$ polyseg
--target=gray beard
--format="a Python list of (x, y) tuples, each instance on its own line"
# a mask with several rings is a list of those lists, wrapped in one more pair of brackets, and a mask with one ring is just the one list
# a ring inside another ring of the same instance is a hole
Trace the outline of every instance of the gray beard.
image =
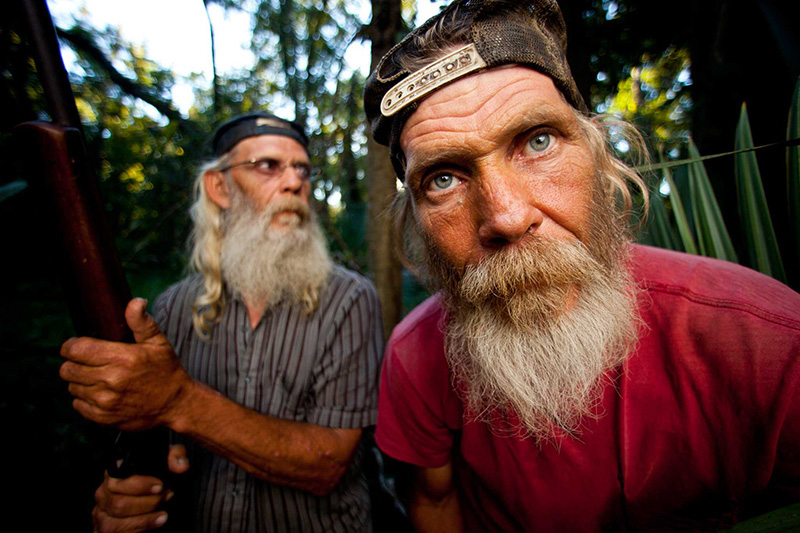
[(455, 383), (471, 418), (488, 422), (496, 433), (532, 437), (538, 442), (556, 439), (559, 434), (578, 435), (584, 418), (600, 416), (602, 394), (613, 370), (623, 362), (635, 344), (640, 325), (636, 307), (636, 289), (626, 270), (629, 241), (612, 217), (595, 216), (595, 220), (611, 221), (608, 226), (593, 225), (591, 250), (579, 242), (553, 241), (532, 235), (512, 248), (499, 250), (461, 272), (455, 271), (427, 241), (427, 268), (442, 290), (446, 315), (445, 350)]
[[(309, 304), (309, 299), (314, 297), (329, 275), (333, 265), (327, 249), (326, 243), (316, 218), (305, 203), (293, 197), (271, 202), (262, 212), (231, 183), (232, 197), (231, 207), (223, 213), (222, 228), (223, 236), (220, 259), (223, 281), (233, 292), (242, 296), (248, 304), (267, 310), (284, 300)], [(294, 210), (297, 216), (282, 227), (273, 229), (272, 222), (274, 215), (287, 209)]]

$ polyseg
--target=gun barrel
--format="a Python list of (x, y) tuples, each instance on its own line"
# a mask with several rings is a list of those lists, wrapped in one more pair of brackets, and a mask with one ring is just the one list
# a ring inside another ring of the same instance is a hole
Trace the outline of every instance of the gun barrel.
[[(53, 225), (58, 230), (64, 263), (61, 269), (68, 307), (77, 333), (114, 341), (133, 342), (133, 336), (124, 318), (124, 311), (131, 295), (104, 212), (95, 177), (89, 166), (80, 118), (60, 51), (54, 25), (45, 0), (20, 0), (27, 25), (39, 77), (47, 99), (49, 112), (53, 122), (28, 122), (17, 126), (13, 131), (28, 182), (40, 189)], [(117, 478), (137, 473), (157, 475), (163, 479), (167, 472), (168, 436), (166, 430), (160, 429), (137, 434), (119, 433), (112, 458), (109, 462), (109, 473)]]
[(49, 111), (54, 123), (80, 130), (81, 126), (80, 118), (73, 98), (68, 76), (64, 66), (54, 26), (48, 9), (45, 0), (21, 0), (23, 13), (27, 22), (29, 36), (34, 52), (38, 75), (42, 85), (48, 104)]

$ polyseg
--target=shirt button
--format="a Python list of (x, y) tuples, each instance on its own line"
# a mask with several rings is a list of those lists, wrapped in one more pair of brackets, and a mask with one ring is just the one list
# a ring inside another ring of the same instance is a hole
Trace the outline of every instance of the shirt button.
[(238, 491), (239, 490), (235, 489), (233, 490), (232, 491), (232, 495), (235, 499), (238, 495)]
[(249, 383), (253, 379), (249, 375), (245, 377), (245, 382)]

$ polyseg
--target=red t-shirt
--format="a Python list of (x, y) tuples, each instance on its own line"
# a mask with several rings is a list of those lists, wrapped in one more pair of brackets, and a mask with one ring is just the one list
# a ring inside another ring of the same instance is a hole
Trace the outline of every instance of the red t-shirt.
[(800, 296), (777, 281), (735, 264), (635, 245), (631, 269), (642, 290), (639, 308), (646, 325), (636, 350), (604, 393), (602, 418), (585, 421), (580, 439), (565, 437), (539, 448), (533, 440), (495, 435), (486, 423), (470, 421), (453, 386), (443, 350), (442, 309), (436, 296), (421, 304), (396, 328), (388, 344), (381, 382), (376, 440), (380, 448), (393, 458), (422, 467), (440, 467), (452, 459), (467, 530), (587, 531), (631, 529), (720, 527), (773, 506), (800, 498)]

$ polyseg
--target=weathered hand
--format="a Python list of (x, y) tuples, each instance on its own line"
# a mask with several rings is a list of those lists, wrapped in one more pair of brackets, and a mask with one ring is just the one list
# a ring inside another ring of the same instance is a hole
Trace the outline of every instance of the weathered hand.
[[(103, 482), (95, 493), (96, 505), (92, 512), (94, 530), (99, 533), (144, 531), (162, 526), (168, 518), (165, 511), (156, 509), (162, 502), (167, 501), (172, 497), (172, 492), (164, 489), (162, 481), (157, 478), (148, 476), (133, 476), (123, 479), (111, 478), (106, 472)], [(189, 468), (185, 447), (181, 445), (171, 446), (168, 458), (169, 470), (180, 475)]]
[(83, 416), (98, 423), (115, 426), (123, 430), (143, 430), (159, 425), (169, 426), (180, 396), (193, 382), (181, 366), (173, 349), (150, 315), (146, 314), (146, 300), (134, 298), (127, 306), (125, 314), (126, 320), (134, 334), (136, 344), (118, 343), (89, 338), (73, 338), (62, 344), (61, 355), (68, 360), (61, 366), (60, 376), (69, 383), (69, 392), (74, 396), (73, 407)]

